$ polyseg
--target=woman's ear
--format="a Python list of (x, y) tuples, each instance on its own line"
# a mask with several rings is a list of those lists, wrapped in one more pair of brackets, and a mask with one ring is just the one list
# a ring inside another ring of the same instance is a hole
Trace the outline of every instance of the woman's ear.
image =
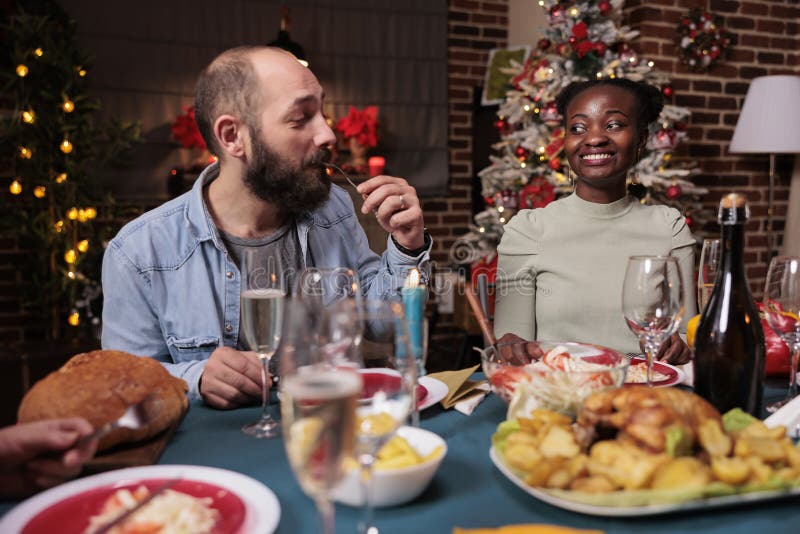
[(224, 154), (237, 158), (242, 158), (245, 154), (245, 132), (246, 130), (237, 118), (231, 115), (226, 114), (218, 117), (215, 121), (213, 127), (213, 132), (221, 149)]

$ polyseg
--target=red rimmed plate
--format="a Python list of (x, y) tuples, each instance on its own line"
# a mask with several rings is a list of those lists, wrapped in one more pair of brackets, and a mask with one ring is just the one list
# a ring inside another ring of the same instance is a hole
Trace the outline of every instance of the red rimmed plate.
[[(685, 378), (685, 373), (680, 369), (667, 363), (656, 361), (652, 364), (655, 371), (664, 375), (668, 378), (655, 381), (652, 385), (656, 387), (665, 387), (680, 384)], [(642, 357), (634, 357), (630, 359), (630, 366), (646, 363), (646, 359)], [(647, 382), (629, 382), (626, 376), (626, 384), (644, 384)]]
[[(370, 399), (378, 390), (399, 390), (401, 377), (399, 373), (393, 369), (373, 368), (360, 370), (363, 381), (363, 390), (361, 398), (363, 400)], [(421, 405), (428, 394), (427, 388), (423, 385), (419, 384), (416, 391), (417, 401), (417, 405)]]
[(134, 489), (142, 484), (152, 490), (170, 479), (182, 478), (172, 489), (198, 497), (209, 497), (213, 499), (212, 506), (220, 512), (220, 517), (213, 532), (219, 534), (242, 534), (252, 532), (272, 533), (277, 527), (280, 517), (280, 506), (273, 492), (261, 483), (245, 475), (223, 469), (185, 465), (161, 465), (115, 470), (76, 480), (59, 486), (28, 499), (13, 509), (0, 520), (0, 532), (21, 532), (25, 534), (51, 533), (68, 534), (82, 534), (88, 525), (90, 517), (100, 512), (104, 501), (117, 489), (127, 488)]

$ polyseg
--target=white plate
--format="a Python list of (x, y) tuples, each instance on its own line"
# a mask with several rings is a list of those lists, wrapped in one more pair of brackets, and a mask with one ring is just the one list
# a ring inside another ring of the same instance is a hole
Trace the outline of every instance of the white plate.
[(718, 497), (713, 497), (666, 504), (655, 504), (639, 506), (602, 506), (573, 501), (559, 497), (544, 489), (532, 487), (527, 484), (504, 464), (493, 446), (489, 452), (490, 458), (495, 465), (507, 478), (524, 491), (537, 499), (556, 507), (571, 511), (595, 516), (616, 517), (636, 517), (688, 511), (688, 510), (717, 508), (780, 499), (792, 496), (800, 495), (800, 488), (771, 491), (764, 491)]
[(245, 518), (238, 530), (240, 534), (255, 533), (272, 533), (277, 527), (280, 517), (280, 505), (274, 493), (262, 483), (252, 478), (236, 472), (217, 468), (186, 465), (158, 465), (114, 470), (68, 482), (32, 497), (15, 507), (0, 520), (0, 532), (20, 532), (30, 520), (49, 507), (65, 499), (98, 487), (113, 484), (127, 484), (150, 479), (166, 479), (180, 477), (185, 480), (208, 483), (225, 488), (241, 500), (245, 507)]
[(439, 402), (445, 398), (449, 392), (447, 385), (438, 379), (426, 376), (424, 376), (419, 378), (419, 384), (425, 387), (427, 391), (427, 394), (418, 408), (421, 411)]
[[(668, 376), (668, 378), (652, 385), (655, 387), (665, 387), (677, 385), (685, 381), (685, 373), (681, 368), (659, 361), (654, 361), (654, 370)], [(638, 363), (646, 361), (644, 356), (635, 356), (630, 360), (634, 363)], [(626, 382), (626, 384), (635, 384), (632, 382)]]

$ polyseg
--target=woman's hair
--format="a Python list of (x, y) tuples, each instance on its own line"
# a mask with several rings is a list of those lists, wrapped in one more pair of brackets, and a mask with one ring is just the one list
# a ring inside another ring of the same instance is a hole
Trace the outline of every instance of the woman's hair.
[(657, 119), (664, 105), (664, 99), (659, 89), (644, 82), (637, 82), (624, 78), (601, 78), (578, 82), (574, 82), (562, 89), (556, 98), (557, 111), (562, 115), (564, 123), (566, 124), (566, 111), (568, 106), (577, 95), (588, 89), (598, 86), (609, 86), (618, 87), (627, 91), (635, 97), (637, 110), (637, 126), (640, 131), (646, 131), (649, 124)]

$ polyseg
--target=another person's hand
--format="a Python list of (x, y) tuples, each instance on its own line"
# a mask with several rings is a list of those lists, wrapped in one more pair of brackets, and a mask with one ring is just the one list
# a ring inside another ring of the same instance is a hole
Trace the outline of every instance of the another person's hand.
[(544, 354), (537, 342), (530, 342), (513, 333), (507, 333), (498, 339), (496, 346), (499, 359), (512, 365), (524, 365), (540, 359)]
[(0, 498), (22, 497), (56, 485), (79, 474), (84, 463), (93, 457), (98, 441), (94, 439), (77, 445), (79, 439), (92, 433), (94, 429), (89, 422), (81, 418), (68, 419), (54, 419), (20, 424), (0, 429)]
[(692, 358), (692, 351), (677, 332), (663, 342), (657, 355), (657, 359), (675, 365), (681, 365), (690, 362)]
[(250, 351), (242, 352), (229, 347), (220, 347), (213, 351), (207, 362), (200, 380), (199, 390), (202, 397), (206, 403), (215, 408), (224, 409), (230, 409), (261, 400), (261, 363), (256, 353)]
[(424, 246), (424, 227), (423, 214), (415, 188), (411, 186), (402, 178), (380, 175), (367, 180), (358, 186), (358, 192), (365, 196), (364, 204), (360, 210), (365, 213), (375, 212), (378, 221), (382, 228), (391, 234), (400, 245), (411, 250)]

